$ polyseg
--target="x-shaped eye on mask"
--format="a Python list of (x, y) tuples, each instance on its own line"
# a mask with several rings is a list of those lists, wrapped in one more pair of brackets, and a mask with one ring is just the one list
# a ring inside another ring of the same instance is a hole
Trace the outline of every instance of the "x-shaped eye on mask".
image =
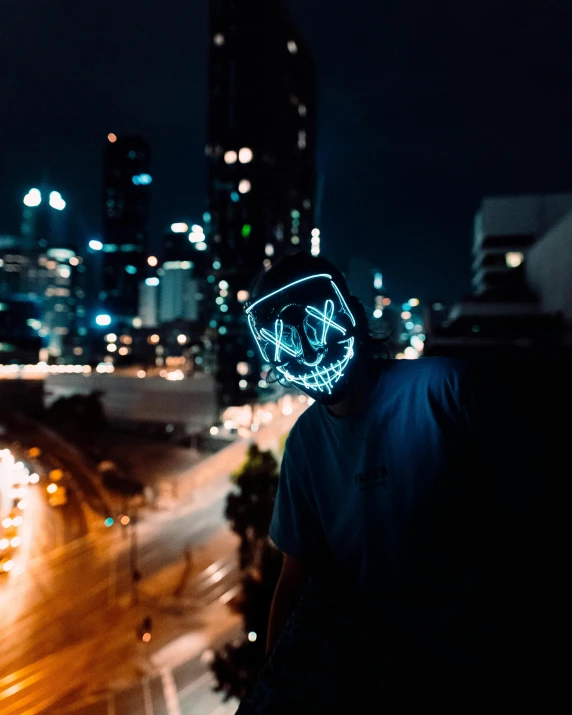
[(257, 300), (246, 308), (249, 326), (264, 359), (274, 365), (288, 381), (311, 391), (331, 393), (336, 383), (344, 376), (345, 370), (354, 353), (355, 320), (341, 293), (329, 274), (317, 274), (293, 282)]

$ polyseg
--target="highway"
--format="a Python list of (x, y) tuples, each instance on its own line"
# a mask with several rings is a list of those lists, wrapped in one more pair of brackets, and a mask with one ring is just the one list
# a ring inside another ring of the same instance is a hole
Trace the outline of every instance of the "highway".
[[(236, 709), (236, 703), (223, 705), (219, 695), (212, 693), (206, 656), (218, 638), (225, 642), (237, 629), (239, 620), (225, 605), (238, 589), (239, 576), (235, 559), (237, 538), (228, 529), (223, 514), (226, 496), (230, 488), (229, 475), (245, 456), (248, 440), (240, 439), (192, 468), (183, 481), (193, 487), (182, 491), (186, 497), (169, 510), (145, 513), (138, 525), (104, 527), (102, 521), (85, 536), (42, 553), (31, 548), (44, 531), (53, 528), (53, 519), (40, 490), (31, 490), (28, 519), (20, 559), (0, 585), (0, 712), (4, 715), (29, 715), (73, 712), (120, 715), (133, 713), (179, 715), (186, 713), (226, 715)], [(262, 449), (270, 447), (294, 423), (298, 410), (293, 415), (276, 418), (253, 436)], [(130, 540), (134, 528), (137, 536), (137, 567), (143, 576), (134, 595), (130, 570)], [(146, 616), (153, 618), (152, 639), (143, 644), (136, 631)], [(191, 565), (185, 559), (186, 549), (192, 554)]]

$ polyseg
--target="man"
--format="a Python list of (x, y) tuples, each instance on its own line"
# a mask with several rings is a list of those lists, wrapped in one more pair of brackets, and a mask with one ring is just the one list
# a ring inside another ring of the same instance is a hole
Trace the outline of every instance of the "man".
[[(287, 439), (269, 536), (285, 557), (272, 604), (267, 641), (269, 663), (243, 712), (331, 712), (370, 702), (373, 692), (382, 706), (405, 708), (422, 702), (461, 707), (457, 699), (461, 691), (474, 703), (478, 693), (484, 698), (502, 682), (504, 658), (496, 651), (511, 639), (502, 630), (502, 619), (491, 614), (504, 612), (497, 594), (504, 584), (499, 566), (498, 521), (489, 484), (492, 472), (484, 466), (477, 436), (479, 428), (473, 377), (467, 363), (438, 357), (399, 361), (382, 358), (379, 342), (370, 336), (364, 307), (350, 293), (343, 275), (328, 261), (301, 252), (280, 260), (254, 282), (245, 314), (260, 353), (286, 384), (294, 385), (316, 401), (298, 420)], [(279, 703), (269, 710), (255, 708), (253, 702)]]

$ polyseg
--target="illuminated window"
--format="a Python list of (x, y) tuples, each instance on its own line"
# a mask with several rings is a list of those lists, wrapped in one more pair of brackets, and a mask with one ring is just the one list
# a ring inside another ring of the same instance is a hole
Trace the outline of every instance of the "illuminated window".
[(515, 268), (521, 265), (523, 261), (524, 257), (523, 252), (507, 252), (505, 255), (506, 266), (510, 268)]
[(253, 153), (251, 149), (246, 147), (240, 149), (238, 155), (238, 159), (240, 163), (248, 163), (252, 161), (253, 157)]
[(245, 179), (244, 179), (239, 182), (238, 189), (239, 193), (243, 194), (248, 193), (251, 189), (251, 184), (249, 180)]
[(188, 226), (186, 223), (182, 222), (176, 222), (178, 223), (173, 223), (171, 226), (171, 231), (175, 233), (184, 233), (188, 230)]
[(288, 41), (287, 46), (288, 51), (292, 54), (296, 54), (298, 50), (298, 48), (296, 42), (292, 40)]

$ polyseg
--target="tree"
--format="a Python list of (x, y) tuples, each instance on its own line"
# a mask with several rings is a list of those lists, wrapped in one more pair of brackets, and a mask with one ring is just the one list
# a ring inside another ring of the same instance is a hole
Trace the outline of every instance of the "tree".
[(263, 544), (267, 538), (278, 481), (278, 464), (271, 451), (262, 452), (254, 442), (249, 447), (246, 462), (231, 476), (238, 490), (228, 495), (225, 514), (234, 532), (239, 535), (241, 542), (239, 549), (241, 570), (259, 567)]
[(282, 556), (267, 537), (278, 483), (278, 463), (270, 451), (261, 452), (255, 443), (249, 447), (246, 461), (231, 477), (237, 489), (227, 497), (226, 516), (235, 532), (240, 536), (239, 561), (242, 574), (242, 586), (241, 593), (232, 604), (233, 609), (242, 615), (244, 635), (242, 641), (226, 644), (222, 650), (216, 653), (211, 668), (217, 680), (215, 690), (224, 693), (225, 701), (233, 697), (242, 699), (254, 684), (265, 659), (265, 643), (271, 603), (282, 564)]

